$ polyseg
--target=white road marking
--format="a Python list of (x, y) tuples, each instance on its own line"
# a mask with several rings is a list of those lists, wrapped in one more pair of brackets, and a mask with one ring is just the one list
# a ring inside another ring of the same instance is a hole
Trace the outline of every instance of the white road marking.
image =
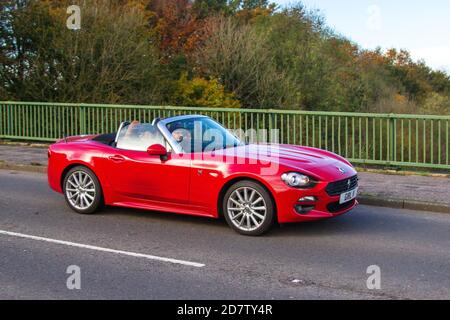
[(40, 241), (52, 243), (74, 247), (86, 249), (123, 255), (165, 262), (201, 268), (205, 266), (205, 264), (163, 257), (145, 254), (119, 250), (95, 246), (72, 242), (42, 237), (24, 234), (0, 230), (0, 235), (5, 235), (15, 237)]

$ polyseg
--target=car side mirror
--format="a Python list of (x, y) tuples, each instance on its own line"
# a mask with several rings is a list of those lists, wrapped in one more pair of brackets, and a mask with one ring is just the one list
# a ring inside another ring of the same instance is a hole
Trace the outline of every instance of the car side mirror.
[(149, 146), (147, 149), (147, 153), (151, 156), (158, 156), (160, 157), (162, 161), (166, 161), (168, 156), (168, 153), (166, 148), (160, 144), (156, 144)]

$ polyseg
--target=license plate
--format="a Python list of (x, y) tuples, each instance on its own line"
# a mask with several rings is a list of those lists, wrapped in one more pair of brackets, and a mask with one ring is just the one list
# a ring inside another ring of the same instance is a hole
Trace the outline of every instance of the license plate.
[(357, 196), (358, 188), (356, 188), (348, 192), (344, 193), (340, 195), (340, 204), (343, 204), (352, 200), (356, 198)]

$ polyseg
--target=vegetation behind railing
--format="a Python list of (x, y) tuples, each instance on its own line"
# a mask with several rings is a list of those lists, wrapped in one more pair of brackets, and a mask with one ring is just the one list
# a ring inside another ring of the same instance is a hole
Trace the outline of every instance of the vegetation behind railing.
[[(442, 116), (324, 112), (256, 109), (236, 109), (212, 108), (156, 106), (111, 105), (63, 103), (12, 102), (0, 102), (0, 138), (42, 141), (53, 141), (66, 135), (115, 132), (121, 121), (138, 119), (142, 122), (150, 122), (156, 117), (166, 117), (189, 114), (200, 114), (210, 116), (232, 130), (242, 129), (246, 132), (250, 129), (259, 130), (264, 129), (268, 130), (279, 129), (278, 141), (273, 142), (310, 146), (325, 149), (340, 154), (356, 164), (368, 164), (402, 166), (441, 169), (450, 169), (449, 154), (449, 130), (450, 116)], [(265, 139), (250, 133), (250, 138), (257, 141)]]

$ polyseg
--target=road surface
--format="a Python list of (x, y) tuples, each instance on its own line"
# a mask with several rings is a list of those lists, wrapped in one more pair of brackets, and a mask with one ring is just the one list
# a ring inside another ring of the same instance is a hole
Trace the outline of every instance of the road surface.
[[(0, 299), (431, 299), (450, 299), (450, 215), (363, 206), (344, 216), (331, 220), (278, 227), (264, 237), (254, 238), (241, 236), (233, 232), (224, 221), (162, 213), (116, 208), (106, 208), (99, 214), (87, 216), (79, 215), (68, 209), (62, 196), (48, 189), (45, 174), (0, 170)], [(373, 265), (379, 266), (381, 273), (381, 289), (368, 290), (367, 285), (367, 268)], [(72, 274), (67, 272), (68, 266), (79, 266), (81, 289), (68, 290), (67, 280)]]

